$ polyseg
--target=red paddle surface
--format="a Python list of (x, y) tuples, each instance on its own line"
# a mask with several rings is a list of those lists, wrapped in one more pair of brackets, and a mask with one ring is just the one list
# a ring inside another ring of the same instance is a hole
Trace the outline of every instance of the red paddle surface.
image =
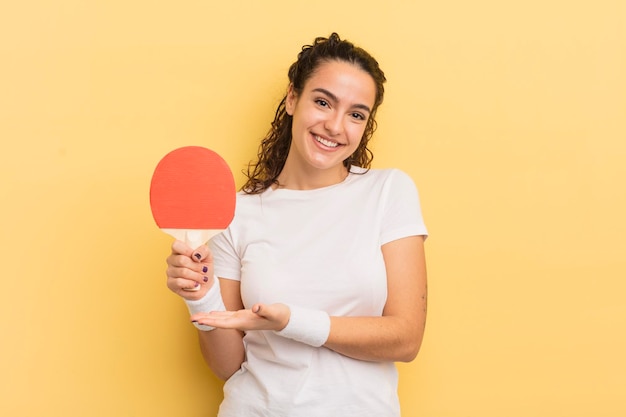
[(226, 162), (216, 153), (206, 148), (195, 146), (190, 146), (177, 149), (169, 153), (158, 163), (152, 178), (150, 190), (150, 202), (153, 216), (160, 229), (213, 230), (218, 230), (227, 228), (234, 216), (236, 193), (234, 178)]

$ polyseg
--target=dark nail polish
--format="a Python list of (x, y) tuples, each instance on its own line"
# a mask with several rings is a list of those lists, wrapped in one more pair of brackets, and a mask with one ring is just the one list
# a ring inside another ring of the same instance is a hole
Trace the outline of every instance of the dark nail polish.
[(192, 256), (196, 257), (199, 261), (201, 258), (201, 254), (197, 253), (196, 253)]
[(207, 266), (203, 266), (202, 271), (204, 273), (206, 273), (208, 271), (208, 267)]
[(208, 282), (209, 278), (205, 276), (204, 275), (203, 280), (205, 283)]

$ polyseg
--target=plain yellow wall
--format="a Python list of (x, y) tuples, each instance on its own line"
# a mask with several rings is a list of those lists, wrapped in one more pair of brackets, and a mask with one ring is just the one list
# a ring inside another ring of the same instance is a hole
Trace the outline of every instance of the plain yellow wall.
[(286, 70), (302, 44), (334, 30), (370, 50), (380, 61), (389, 79), (374, 146), (376, 167), (396, 166), (408, 172), (418, 183), (431, 236), (427, 242), (430, 300), (426, 340), (416, 362), (401, 365), (401, 399), (405, 417), (623, 416), (626, 412), (626, 52), (626, 4), (623, 0), (433, 1), (177, 1), (33, 1), (7, 3), (0, 8), (0, 197), (2, 204), (0, 254), (0, 416), (213, 416), (221, 397), (221, 385), (202, 363), (184, 305), (165, 288), (164, 263), (171, 240), (154, 226), (147, 199), (151, 170), (165, 153), (182, 145), (205, 145), (223, 154), (237, 174), (253, 156), (285, 87)]

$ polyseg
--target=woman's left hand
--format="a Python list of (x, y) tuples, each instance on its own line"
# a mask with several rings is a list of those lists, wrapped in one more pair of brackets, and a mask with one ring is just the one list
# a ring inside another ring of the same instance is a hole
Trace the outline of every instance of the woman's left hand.
[(246, 309), (235, 311), (218, 311), (206, 313), (199, 313), (191, 316), (191, 321), (201, 324), (224, 329), (236, 329), (241, 331), (260, 330), (270, 330), (279, 331), (283, 329), (289, 321), (290, 315), (290, 310), (287, 305), (279, 303), (267, 305), (259, 303), (254, 305), (251, 309)]

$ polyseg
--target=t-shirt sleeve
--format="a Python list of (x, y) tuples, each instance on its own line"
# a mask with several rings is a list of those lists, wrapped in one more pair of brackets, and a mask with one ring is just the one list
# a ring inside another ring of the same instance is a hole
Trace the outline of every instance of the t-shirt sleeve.
[(411, 177), (402, 171), (398, 170), (393, 170), (385, 187), (385, 190), (382, 225), (380, 239), (382, 245), (391, 241), (411, 236), (417, 236), (421, 235), (427, 237), (428, 233), (423, 219), (418, 191)]
[(241, 276), (241, 261), (234, 244), (230, 227), (218, 235), (217, 235), (209, 241), (209, 246), (213, 255), (214, 263), (214, 273), (217, 277), (239, 281)]

